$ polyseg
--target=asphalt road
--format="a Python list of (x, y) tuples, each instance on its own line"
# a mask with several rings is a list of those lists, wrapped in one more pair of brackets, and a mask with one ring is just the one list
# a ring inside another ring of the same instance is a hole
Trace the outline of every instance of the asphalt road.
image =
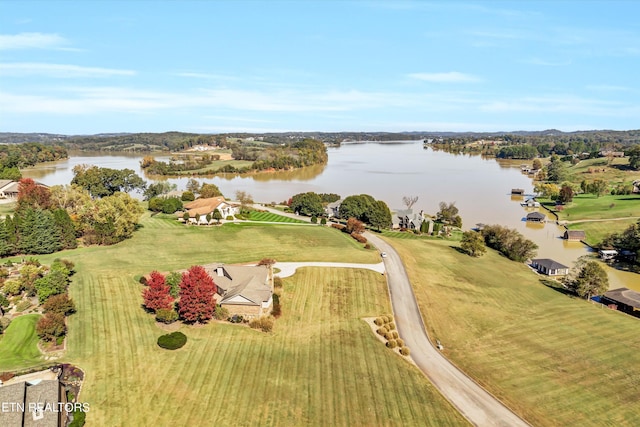
[(397, 330), (411, 351), (411, 355), (416, 364), (443, 395), (447, 399), (473, 424), (479, 426), (495, 426), (516, 427), (529, 425), (445, 358), (430, 342), (406, 271), (399, 256), (392, 246), (374, 234), (368, 232), (364, 235), (382, 252), (386, 252), (387, 256), (384, 261)]

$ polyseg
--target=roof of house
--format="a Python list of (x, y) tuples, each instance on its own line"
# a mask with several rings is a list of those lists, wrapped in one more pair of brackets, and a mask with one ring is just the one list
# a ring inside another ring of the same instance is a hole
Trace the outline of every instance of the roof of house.
[(627, 288), (619, 288), (605, 292), (604, 296), (609, 299), (615, 301), (640, 309), (640, 292), (635, 291)]
[(547, 216), (539, 212), (530, 212), (532, 213), (528, 213), (526, 217), (528, 219), (545, 219), (546, 217)]
[[(267, 266), (217, 266), (225, 271), (223, 276), (218, 275), (216, 269), (207, 269), (208, 273), (212, 276), (216, 285), (225, 290), (221, 304), (229, 304), (234, 303), (246, 305), (260, 305), (264, 302), (268, 301), (272, 296), (271, 287), (267, 284), (268, 272)], [(245, 302), (239, 302), (238, 296), (247, 301)]]
[(532, 264), (539, 266), (544, 267), (548, 270), (568, 269), (569, 267), (551, 259), (533, 259)]
[(565, 231), (565, 237), (568, 239), (578, 239), (582, 240), (582, 239), (586, 238), (586, 232), (582, 230), (569, 230)]
[(16, 181), (8, 180), (2, 179), (4, 180), (0, 180), (0, 191), (17, 193), (18, 191), (18, 187), (19, 183)]
[[(0, 402), (8, 402), (16, 404), (15, 409), (8, 411), (0, 411), (0, 425), (7, 426), (44, 427), (53, 426), (57, 427), (59, 419), (58, 404), (60, 397), (60, 384), (58, 380), (41, 380), (32, 384), (25, 382), (2, 386), (0, 388)], [(45, 410), (39, 415), (33, 412), (28, 409), (35, 407), (43, 407)], [(19, 409), (18, 405), (23, 405)], [(24, 406), (24, 412), (21, 410)]]
[[(194, 217), (196, 214), (203, 215), (209, 214), (218, 208), (224, 203), (227, 203), (222, 195), (217, 197), (197, 199), (193, 201), (184, 204), (185, 211), (186, 209), (190, 216), (190, 217)], [(180, 213), (179, 216), (183, 216)]]

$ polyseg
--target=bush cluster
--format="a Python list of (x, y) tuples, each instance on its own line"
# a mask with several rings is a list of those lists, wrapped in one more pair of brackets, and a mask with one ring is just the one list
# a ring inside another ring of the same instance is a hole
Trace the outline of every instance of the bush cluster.
[(171, 309), (167, 309), (161, 308), (156, 311), (156, 321), (161, 322), (166, 324), (170, 324), (178, 320), (178, 314), (175, 310)]
[(367, 243), (367, 239), (363, 236), (360, 234), (354, 232), (350, 234), (352, 238), (359, 242), (360, 243)]
[(271, 332), (273, 328), (274, 324), (274, 318), (270, 316), (266, 317), (265, 316), (253, 319), (248, 323), (251, 328), (260, 330), (264, 332)]
[(213, 314), (213, 318), (217, 320), (224, 320), (228, 318), (229, 316), (229, 311), (225, 308), (220, 305), (217, 305)]
[(409, 356), (410, 354), (410, 349), (408, 347), (404, 346), (400, 349), (400, 353), (404, 356)]
[(333, 223), (332, 222), (331, 227), (339, 230), (342, 231), (346, 228), (344, 225), (335, 223)]
[(282, 279), (278, 276), (276, 276), (273, 278), (274, 288), (282, 288), (283, 284)]
[(180, 348), (186, 344), (187, 340), (186, 335), (181, 332), (176, 331), (169, 334), (163, 335), (158, 338), (157, 343), (160, 347), (166, 349), (170, 350), (174, 350)]

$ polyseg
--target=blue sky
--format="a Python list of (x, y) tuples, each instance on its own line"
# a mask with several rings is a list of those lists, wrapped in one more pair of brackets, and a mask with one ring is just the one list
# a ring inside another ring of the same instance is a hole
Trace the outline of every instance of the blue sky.
[(313, 131), (474, 131), (640, 129), (640, 1), (433, 2), (429, 1), (289, 1), (285, 2), (259, 1), (16, 1), (0, 0), (0, 131), (87, 134), (110, 132), (145, 132), (182, 131), (199, 133)]

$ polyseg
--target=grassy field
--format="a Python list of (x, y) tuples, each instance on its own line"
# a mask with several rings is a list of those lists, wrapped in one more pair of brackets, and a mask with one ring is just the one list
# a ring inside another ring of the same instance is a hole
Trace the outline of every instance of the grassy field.
[(204, 326), (180, 326), (189, 339), (186, 346), (176, 351), (161, 350), (156, 344), (157, 337), (163, 333), (141, 308), (141, 286), (133, 278), (154, 269), (169, 270), (212, 261), (236, 262), (252, 261), (269, 256), (281, 261), (309, 260), (377, 262), (376, 251), (365, 250), (348, 236), (322, 227), (229, 225), (218, 227), (187, 227), (170, 220), (146, 217), (135, 237), (114, 247), (91, 247), (43, 257), (42, 262), (61, 256), (75, 261), (77, 272), (69, 289), (79, 311), (69, 318), (68, 353), (64, 359), (85, 369), (86, 378), (80, 398), (92, 404), (88, 419), (89, 425), (210, 425), (264, 425), (424, 425), (441, 426), (468, 425), (415, 367), (391, 352), (376, 338), (361, 318), (390, 312), (386, 285), (381, 275), (365, 270), (308, 268), (285, 280), (282, 299), (283, 313), (272, 334), (265, 334), (243, 326), (214, 323)]
[(265, 212), (251, 211), (250, 214), (249, 219), (253, 221), (265, 221), (269, 222), (292, 223), (306, 223), (308, 222), (276, 214), (269, 212)]
[(634, 171), (629, 169), (629, 165), (628, 158), (614, 158), (610, 165), (608, 158), (596, 158), (581, 161), (576, 165), (570, 167), (568, 170), (571, 175), (571, 180), (578, 184), (583, 180), (592, 181), (598, 179), (602, 179), (613, 185), (623, 183), (629, 183), (640, 178), (640, 171)]
[(560, 220), (565, 220), (574, 221), (592, 219), (604, 219), (634, 217), (640, 217), (640, 195), (607, 195), (599, 197), (589, 194), (579, 194), (573, 198), (573, 201), (564, 206), (562, 210), (556, 212)]
[(590, 245), (594, 246), (601, 242), (605, 237), (612, 233), (622, 231), (638, 221), (637, 219), (633, 218), (631, 219), (626, 219), (615, 221), (603, 221), (579, 222), (568, 224), (567, 228), (574, 230), (584, 230), (586, 233), (586, 242)]
[(13, 215), (15, 207), (16, 207), (16, 202), (11, 202), (9, 203), (0, 203), (0, 217), (4, 217), (8, 214)]
[(406, 265), (431, 339), (439, 339), (445, 347), (444, 352), (460, 367), (535, 426), (635, 426), (640, 424), (640, 413), (637, 406), (640, 396), (640, 320), (563, 294), (540, 283), (540, 278), (524, 265), (511, 262), (492, 251), (480, 258), (471, 258), (450, 247), (451, 243), (442, 241), (389, 239), (398, 250)]
[(0, 370), (5, 371), (37, 365), (43, 361), (42, 355), (37, 346), (39, 339), (35, 331), (35, 326), (40, 316), (39, 314), (30, 314), (17, 317), (11, 323), (3, 335), (0, 335)]

